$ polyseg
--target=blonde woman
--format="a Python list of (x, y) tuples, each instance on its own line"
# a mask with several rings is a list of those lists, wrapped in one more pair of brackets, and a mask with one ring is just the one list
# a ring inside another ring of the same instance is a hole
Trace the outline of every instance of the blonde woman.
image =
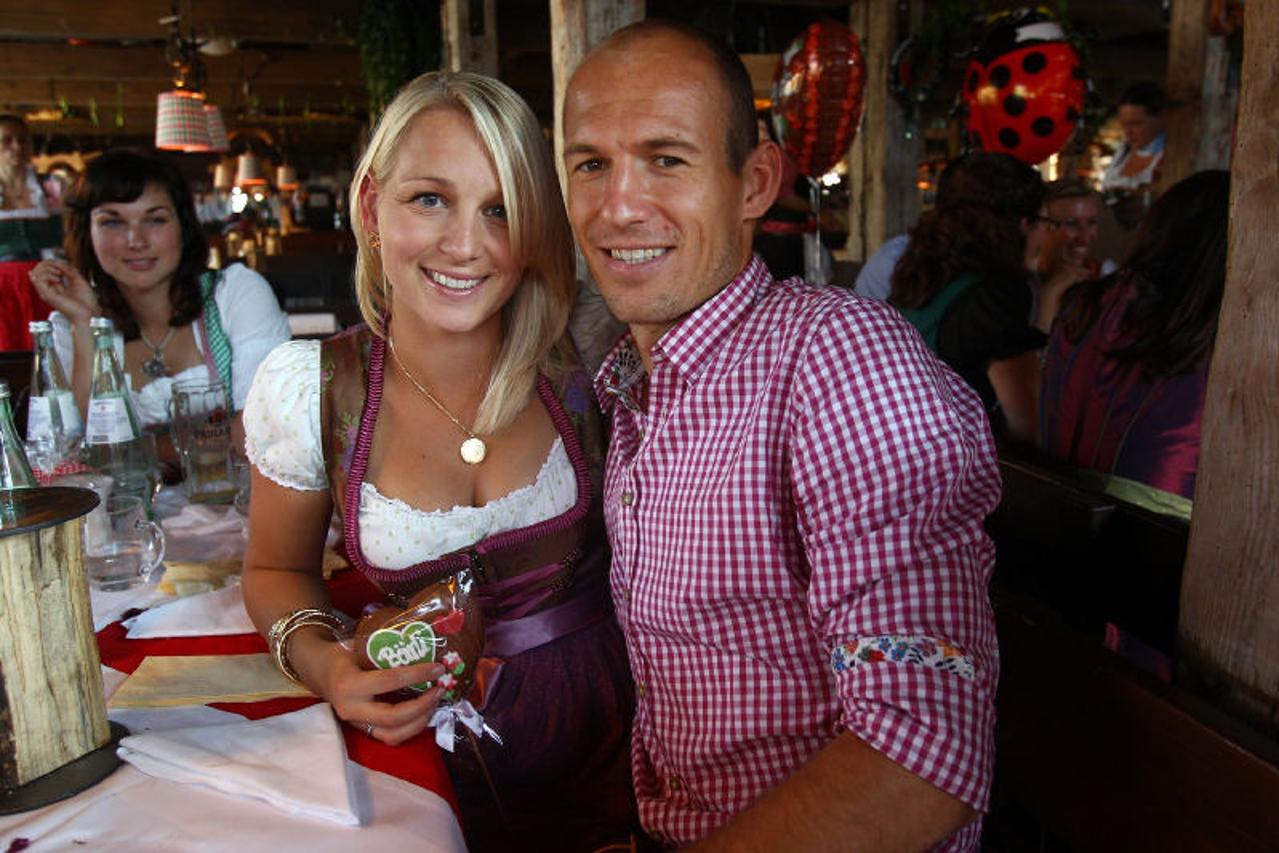
[(333, 637), (321, 612), (331, 608), (319, 567), (330, 516), (335, 507), (342, 518), (348, 558), (382, 593), (394, 599), (469, 565), (478, 576), (487, 634), (483, 672), (498, 671), (471, 700), (503, 739), (462, 742), (445, 758), (461, 803), (464, 829), (471, 849), (588, 849), (626, 836), (634, 814), (629, 782), (629, 721), (633, 701), (624, 648), (605, 592), (608, 558), (599, 505), (603, 445), (591, 387), (564, 336), (574, 289), (571, 240), (548, 147), (528, 106), (501, 82), (473, 74), (427, 73), (408, 84), (387, 108), (357, 169), (349, 191), (358, 243), (356, 287), (365, 325), (323, 343), (294, 341), (277, 348), (259, 371), (244, 419), (254, 481), (244, 588), (248, 612), (264, 635), (275, 625), (304, 625), (290, 632), (278, 658), (344, 720), (390, 745), (420, 736), (436, 707), (438, 688), (408, 701), (388, 702), (378, 697), (439, 674), (437, 664), (365, 672)]
[(13, 114), (0, 114), (0, 219), (15, 218), (44, 218), (50, 214), (48, 202), (30, 161), (30, 138), (27, 125), (21, 117)]

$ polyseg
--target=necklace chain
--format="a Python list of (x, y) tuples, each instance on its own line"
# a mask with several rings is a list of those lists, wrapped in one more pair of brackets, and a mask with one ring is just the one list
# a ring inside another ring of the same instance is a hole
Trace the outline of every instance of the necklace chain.
[(486, 451), (486, 445), (473, 431), (465, 425), (444, 406), (409, 370), (398, 355), (392, 338), (388, 334), (387, 341), (392, 357), (401, 372), (423, 397), (431, 403), (469, 438), (462, 444), (461, 453), (463, 460), (470, 464), (477, 464), (482, 461)]
[(177, 329), (175, 326), (170, 326), (162, 341), (158, 344), (152, 343), (139, 326), (139, 335), (142, 341), (151, 351), (152, 355), (142, 364), (142, 369), (145, 374), (153, 378), (159, 378), (167, 373), (168, 368), (164, 358), (164, 349), (171, 341)]

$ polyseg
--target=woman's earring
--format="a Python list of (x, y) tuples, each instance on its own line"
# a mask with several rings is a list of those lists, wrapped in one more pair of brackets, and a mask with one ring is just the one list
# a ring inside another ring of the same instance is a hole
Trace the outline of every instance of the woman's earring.
[(379, 233), (375, 231), (370, 231), (368, 237), (370, 248), (376, 250), (380, 250), (381, 246), (381, 241)]

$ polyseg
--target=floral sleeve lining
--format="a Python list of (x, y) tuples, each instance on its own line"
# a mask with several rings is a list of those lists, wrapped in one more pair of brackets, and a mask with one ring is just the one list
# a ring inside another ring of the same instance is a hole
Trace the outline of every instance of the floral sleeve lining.
[(975, 669), (971, 659), (962, 647), (942, 639), (917, 635), (887, 634), (856, 638), (838, 646), (832, 651), (831, 664), (835, 673), (843, 673), (859, 666), (882, 663), (922, 666), (953, 673), (967, 680), (975, 679)]

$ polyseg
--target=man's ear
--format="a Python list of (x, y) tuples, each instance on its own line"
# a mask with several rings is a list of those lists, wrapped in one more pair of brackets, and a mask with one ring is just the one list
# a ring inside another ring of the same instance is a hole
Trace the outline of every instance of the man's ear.
[(767, 139), (760, 142), (750, 154), (743, 168), (744, 184), (744, 213), (746, 219), (754, 220), (762, 217), (776, 199), (779, 191), (782, 173), (782, 151), (776, 143)]
[(377, 201), (379, 193), (379, 187), (374, 175), (371, 170), (364, 177), (359, 188), (359, 204), (360, 224), (365, 233), (378, 231), (377, 212)]

